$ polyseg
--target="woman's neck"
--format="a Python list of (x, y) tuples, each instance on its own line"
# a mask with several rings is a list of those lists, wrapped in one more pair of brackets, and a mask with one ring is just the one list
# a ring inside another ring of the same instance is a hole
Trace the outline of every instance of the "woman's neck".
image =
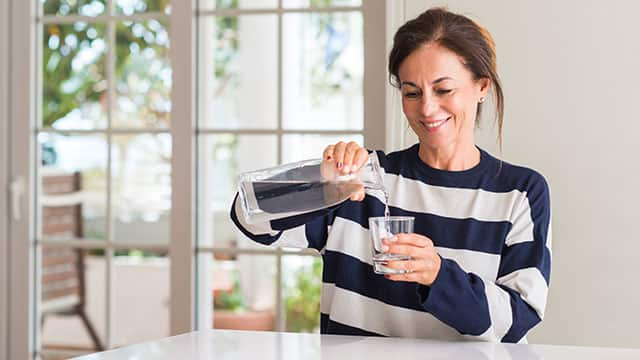
[(431, 148), (421, 143), (419, 149), (419, 156), (422, 161), (429, 166), (436, 169), (450, 171), (462, 171), (470, 169), (479, 164), (480, 160), (480, 152), (476, 146), (472, 143), (468, 144), (453, 144), (447, 147)]

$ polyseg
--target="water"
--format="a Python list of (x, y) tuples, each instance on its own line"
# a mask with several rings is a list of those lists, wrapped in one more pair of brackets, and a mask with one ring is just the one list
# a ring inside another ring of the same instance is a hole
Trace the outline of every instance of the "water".
[(386, 265), (388, 261), (404, 261), (411, 260), (411, 257), (407, 255), (394, 254), (386, 253), (376, 253), (373, 257), (373, 264), (374, 272), (378, 274), (403, 274), (408, 272), (402, 269), (395, 269), (387, 267)]
[(301, 214), (330, 207), (345, 201), (353, 194), (362, 188), (362, 184), (357, 182), (294, 181), (288, 180), (269, 180), (267, 181), (250, 181), (240, 186), (247, 191), (241, 192), (241, 199), (249, 209), (257, 209), (251, 214), (251, 219), (261, 221), (278, 219)]

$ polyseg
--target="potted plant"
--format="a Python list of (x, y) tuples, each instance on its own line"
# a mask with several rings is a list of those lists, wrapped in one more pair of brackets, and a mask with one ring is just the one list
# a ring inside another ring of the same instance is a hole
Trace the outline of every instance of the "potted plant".
[(273, 310), (267, 310), (259, 311), (250, 309), (245, 304), (242, 297), (240, 289), (239, 278), (235, 271), (233, 274), (233, 283), (231, 288), (214, 290), (214, 298), (213, 327), (219, 329), (248, 330), (274, 330), (275, 326), (275, 315)]

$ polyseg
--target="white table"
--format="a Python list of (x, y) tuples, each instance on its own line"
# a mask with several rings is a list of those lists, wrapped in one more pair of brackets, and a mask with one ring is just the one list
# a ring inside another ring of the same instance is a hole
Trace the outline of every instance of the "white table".
[(416, 339), (367, 337), (247, 331), (208, 330), (195, 332), (130, 346), (77, 358), (82, 360), (141, 359), (195, 359), (218, 360), (223, 359), (246, 360), (308, 360), (325, 359), (356, 360), (360, 359), (371, 360), (454, 359), (489, 360), (545, 360), (562, 359), (597, 360), (640, 359), (640, 349), (632, 349), (535, 345), (495, 344), (475, 342), (446, 342)]

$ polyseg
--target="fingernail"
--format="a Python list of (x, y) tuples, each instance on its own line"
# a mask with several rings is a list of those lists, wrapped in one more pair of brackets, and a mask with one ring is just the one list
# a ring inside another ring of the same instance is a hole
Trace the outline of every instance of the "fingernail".
[(345, 173), (349, 173), (350, 171), (350, 167), (349, 165), (345, 165), (343, 170)]
[(330, 156), (331, 155), (327, 156), (327, 158), (325, 159), (330, 160), (333, 158)]
[(389, 247), (385, 245), (382, 245), (381, 248), (382, 251), (385, 252), (389, 250)]
[(338, 169), (341, 169), (343, 167), (343, 163), (342, 162), (338, 162), (337, 165)]
[(389, 238), (389, 241), (392, 242), (396, 242), (398, 240), (397, 237), (398, 236), (393, 236)]

